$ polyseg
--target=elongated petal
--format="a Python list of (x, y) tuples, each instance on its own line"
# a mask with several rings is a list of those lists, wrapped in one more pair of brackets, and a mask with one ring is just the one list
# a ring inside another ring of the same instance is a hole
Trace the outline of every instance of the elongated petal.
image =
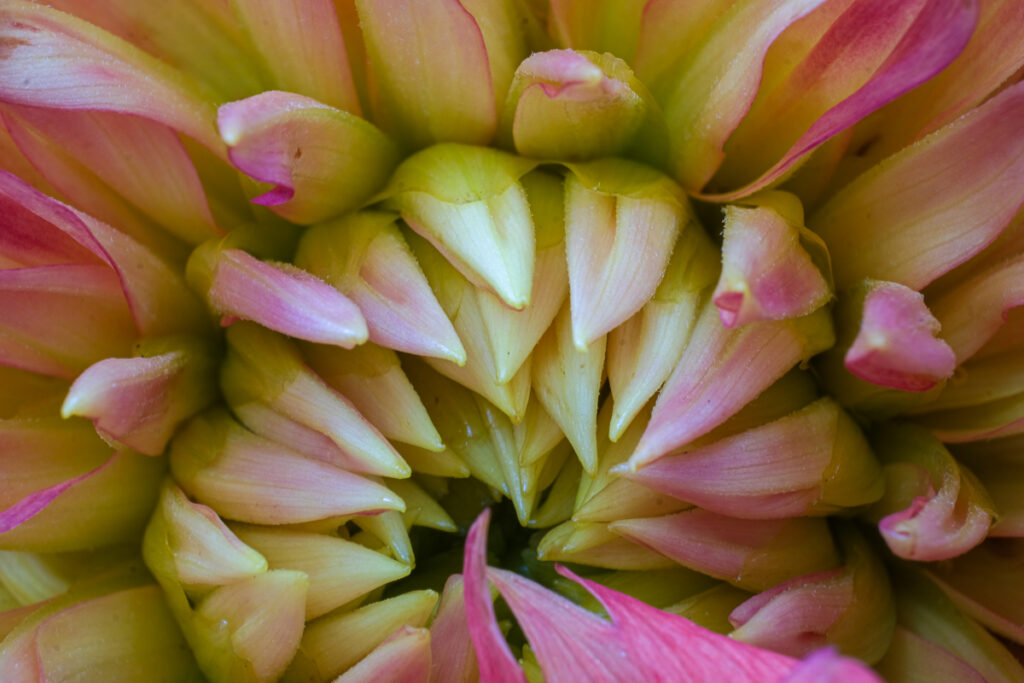
[[(224, 413), (217, 411), (195, 417), (172, 442), (170, 457), (171, 469), (182, 488), (197, 500), (209, 506), (226, 518), (261, 524), (297, 523), (344, 515), (371, 514), (376, 511), (405, 509), (400, 499), (383, 486), (343, 470), (303, 456), (248, 432)], [(266, 505), (266, 500), (274, 500), (274, 506)]]
[(297, 650), (303, 631), (303, 610), (309, 579), (301, 571), (271, 570), (216, 589), (198, 605), (197, 614), (202, 618), (220, 622), (231, 635), (230, 643), (235, 655), (250, 663), (256, 680), (261, 682), (278, 680)]
[(305, 620), (311, 620), (355, 599), (382, 585), (406, 576), (411, 571), (409, 567), (351, 541), (329, 536), (280, 529), (240, 525), (234, 528), (239, 538), (264, 556), (272, 569), (287, 568), (304, 572), (309, 579), (305, 605)]
[(752, 590), (764, 590), (786, 580), (808, 573), (830, 569), (838, 564), (839, 558), (826, 523), (823, 519), (793, 518), (781, 520), (743, 520), (720, 516), (697, 508), (663, 517), (617, 521), (609, 525), (613, 531), (664, 554), (683, 565), (725, 580), (741, 588)]
[(756, 596), (736, 608), (730, 616), (730, 621), (737, 627), (731, 636), (739, 640), (794, 656), (803, 656), (827, 643), (838, 646), (843, 653), (870, 663), (877, 661), (888, 648), (896, 618), (888, 576), (883, 565), (857, 531), (849, 527), (841, 527), (838, 535), (845, 565), (840, 569), (795, 578)]
[(356, 0), (376, 96), (374, 104), (375, 119), (381, 121), (385, 129), (401, 137), (407, 146), (421, 147), (434, 142), (451, 141), (485, 145), (493, 137), (497, 121), (496, 104), (484, 35), (470, 11), (456, 0), (427, 1), (404, 0), (399, 4), (370, 0)]
[(715, 307), (706, 305), (678, 364), (662, 390), (644, 435), (628, 464), (631, 469), (636, 469), (685, 444), (720, 424), (799, 362), (830, 346), (833, 342), (831, 323), (822, 310), (805, 317), (792, 320), (755, 323), (731, 331), (721, 325)]
[(347, 56), (346, 47), (334, 5), (330, 0), (315, 0), (294, 5), (266, 0), (242, 0), (230, 3), (264, 60), (278, 89), (301, 94), (323, 102), (329, 106), (359, 115), (360, 107)]
[(119, 38), (70, 15), (31, 2), (8, 2), (0, 15), (0, 36), (5, 46), (0, 68), (0, 99), (18, 104), (60, 109), (113, 111), (141, 116), (164, 124), (197, 140), (216, 153), (224, 149), (213, 127), (213, 106), (204, 93), (180, 73)]
[[(311, 456), (338, 463), (350, 470), (385, 476), (408, 477), (409, 468), (386, 439), (358, 411), (345, 397), (333, 390), (304, 364), (300, 350), (293, 342), (252, 323), (241, 322), (231, 325), (227, 334), (230, 353), (221, 367), (221, 388), (232, 411), (253, 431), (306, 452)], [(288, 442), (288, 435), (293, 432), (305, 433), (306, 437), (299, 443)]]
[(734, 327), (761, 320), (776, 320), (807, 315), (828, 301), (832, 295), (825, 278), (800, 243), (800, 227), (792, 224), (770, 207), (742, 208), (730, 206), (725, 208), (725, 220), (723, 238), (722, 272), (712, 298), (726, 327)]
[(155, 519), (164, 526), (167, 542), (172, 554), (177, 577), (185, 586), (202, 587), (225, 584), (254, 576), (267, 570), (267, 560), (258, 552), (239, 539), (208, 506), (190, 502), (178, 486), (168, 482), (164, 485)]
[(603, 373), (606, 342), (603, 338), (590, 344), (586, 351), (581, 351), (573, 342), (571, 313), (564, 306), (562, 311), (536, 349), (532, 363), (532, 385), (537, 398), (546, 411), (559, 425), (572, 445), (585, 470), (592, 473), (597, 466), (597, 415), (599, 394), (604, 381)]
[(390, 141), (374, 126), (354, 115), (334, 108), (307, 97), (278, 91), (273, 91), (221, 106), (217, 118), (220, 135), (228, 147), (228, 153), (233, 165), (257, 180), (274, 184), (274, 188), (254, 198), (253, 202), (265, 205), (279, 215), (293, 222), (304, 224), (314, 223), (346, 212), (358, 206), (383, 184), (397, 160), (397, 153)]
[(664, 276), (653, 298), (637, 313), (609, 333), (607, 349), (607, 370), (615, 411), (609, 426), (611, 440), (618, 440), (632, 421), (672, 372), (688, 342), (705, 296), (705, 289), (715, 282), (718, 258), (710, 241), (697, 223), (691, 220), (684, 228), (675, 246)]
[[(213, 218), (198, 175), (184, 147), (172, 129), (144, 118), (105, 111), (84, 112), (22, 107), (13, 107), (17, 120), (44, 137), (90, 169), (106, 183), (168, 231), (180, 239), (193, 244), (221, 234)], [(19, 130), (17, 140), (24, 140), (25, 134)], [(160, 164), (151, 163), (159, 158)]]
[(427, 629), (403, 626), (353, 667), (336, 679), (334, 683), (370, 683), (381, 680), (382, 675), (397, 683), (428, 683), (431, 675), (431, 634)]
[(148, 455), (159, 455), (181, 422), (203, 409), (216, 399), (216, 385), (211, 379), (215, 366), (212, 350), (196, 338), (178, 337), (144, 341), (138, 357), (105, 359), (91, 366), (72, 384), (60, 410), (64, 418), (75, 415), (92, 419), (97, 430), (103, 437)]
[(477, 661), (467, 621), (463, 578), (459, 573), (447, 578), (441, 597), (437, 613), (430, 627), (431, 669), (431, 680), (455, 683), (472, 683), (478, 679)]
[(296, 264), (333, 285), (356, 303), (365, 317), (370, 341), (385, 347), (420, 355), (438, 357), (460, 364), (466, 362), (466, 352), (450, 322), (439, 304), (395, 222), (396, 215), (377, 212), (361, 212), (310, 228), (300, 242), (295, 259)]
[(627, 2), (599, 0), (552, 0), (548, 26), (549, 33), (558, 40), (561, 45), (578, 50), (582, 49), (611, 53), (631, 62), (637, 48), (642, 12), (646, 3), (641, 0)]
[[(73, 208), (44, 195), (19, 179), (7, 173), (0, 173), (0, 203), (6, 215), (19, 218), (5, 223), (3, 232), (9, 235), (4, 241), (20, 241), (26, 232), (35, 232), (28, 244), (46, 244), (42, 252), (50, 251), (54, 239), (65, 246), (57, 251), (67, 253), (69, 238), (111, 268), (118, 278), (138, 330), (147, 336), (203, 330), (205, 326), (201, 311), (179, 274), (156, 255), (125, 234)], [(45, 258), (45, 263), (76, 263), (89, 259), (67, 260), (65, 256), (53, 255)], [(42, 254), (32, 248), (36, 256), (28, 256), (21, 246), (16, 250), (31, 260), (25, 265), (37, 265)]]
[(662, 104), (671, 135), (670, 154), (672, 173), (687, 190), (696, 191), (702, 189), (720, 164), (724, 155), (723, 145), (745, 114), (756, 94), (761, 76), (761, 64), (770, 45), (786, 27), (822, 4), (821, 0), (773, 0), (769, 2), (742, 2), (734, 4), (715, 22), (693, 53), (686, 56), (685, 68), (680, 68), (664, 81), (653, 85), (655, 95)]
[[(946, 67), (965, 47), (977, 21), (977, 3), (954, 0), (931, 0), (922, 4), (905, 31), (900, 31), (905, 15), (894, 18), (892, 5), (888, 3), (858, 3), (842, 15), (808, 55), (806, 63), (793, 69), (792, 80), (781, 87), (777, 95), (783, 106), (795, 101), (799, 103), (795, 112), (750, 112), (752, 117), (765, 116), (774, 136), (779, 134), (777, 121), (793, 122), (796, 130), (802, 125), (809, 126), (780, 160), (756, 180), (739, 190), (718, 197), (726, 200), (764, 188), (782, 177), (802, 157), (826, 140), (902, 94), (923, 83)], [(799, 104), (812, 103), (819, 111), (799, 111)], [(862, 73), (873, 70), (871, 77), (861, 85)], [(819, 100), (809, 94), (817, 90), (824, 96)], [(893, 28), (900, 39), (893, 45)], [(754, 140), (763, 136), (753, 133)], [(825, 112), (823, 104), (832, 107)], [(795, 134), (784, 136), (793, 139)]]
[(366, 323), (356, 305), (336, 289), (312, 275), (290, 264), (262, 262), (241, 249), (222, 249), (208, 242), (194, 251), (188, 266), (188, 276), (193, 287), (206, 297), (212, 309), (223, 316), (223, 320), (228, 322), (238, 319), (255, 321), (268, 328), (296, 338), (348, 348), (366, 341), (368, 334)]
[(991, 501), (978, 479), (953, 458), (940, 442), (920, 428), (908, 425), (889, 425), (872, 434), (872, 442), (884, 466), (889, 485), (886, 494), (869, 513), (873, 519), (879, 520), (879, 530), (892, 552), (907, 559), (930, 561), (948, 559), (962, 554), (985, 539), (994, 517)]
[(3, 469), (5, 476), (0, 516), (0, 547), (32, 551), (55, 552), (85, 549), (125, 542), (137, 537), (153, 507), (166, 466), (161, 460), (127, 452), (113, 453), (98, 438), (86, 421), (63, 424), (58, 419), (4, 420), (0, 433), (3, 446)]
[(474, 525), (467, 540), (464, 569), (468, 624), (480, 664), (481, 679), (497, 681), (525, 681), (498, 629), (487, 589), (488, 578), (495, 584), (512, 609), (548, 679), (571, 680), (578, 676), (590, 681), (643, 680), (716, 680), (726, 666), (737, 680), (776, 680), (797, 663), (787, 657), (754, 649), (701, 629), (690, 621), (659, 610), (559, 567), (558, 572), (582, 585), (600, 601), (611, 618), (609, 622), (517, 574), (485, 566), (486, 525), (490, 515), (485, 511)]
[(836, 287), (843, 290), (865, 277), (897, 282), (917, 290), (985, 248), (1006, 226), (1024, 201), (1024, 191), (1017, 180), (1024, 171), (1024, 85), (1014, 85), (962, 118), (881, 163), (845, 187), (809, 220), (809, 224), (825, 241), (833, 258)]
[[(566, 241), (574, 344), (581, 350), (636, 313), (654, 294), (665, 273), (673, 246), (689, 211), (686, 201), (667, 177), (652, 169), (622, 160), (604, 160), (574, 166), (566, 181)], [(643, 261), (644, 268), (635, 267), (638, 260)]]
[(942, 335), (954, 352), (958, 361), (962, 362), (974, 354), (995, 334), (1005, 321), (1010, 310), (1024, 305), (1024, 256), (1017, 256), (983, 272), (958, 286), (952, 291), (940, 295), (930, 306), (942, 329)]
[(329, 680), (347, 670), (369, 654), (397, 630), (403, 627), (423, 628), (437, 605), (438, 594), (430, 589), (406, 593), (370, 604), (350, 612), (329, 614), (310, 623), (303, 634), (300, 652), (289, 668), (288, 677), (303, 676), (321, 680)]
[(793, 414), (765, 425), (679, 455), (667, 456), (627, 476), (649, 487), (688, 501), (711, 511), (738, 517), (767, 518), (831, 514), (841, 505), (853, 507), (874, 502), (883, 495), (884, 483), (881, 469), (853, 420), (832, 399), (822, 399)]

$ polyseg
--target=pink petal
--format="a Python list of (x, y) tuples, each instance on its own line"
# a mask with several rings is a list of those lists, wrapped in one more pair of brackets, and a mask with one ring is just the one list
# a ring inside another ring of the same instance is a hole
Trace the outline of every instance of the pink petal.
[(262, 262), (240, 249), (223, 249), (210, 254), (211, 282), (207, 295), (213, 308), (228, 318), (255, 321), (268, 328), (299, 339), (349, 348), (368, 340), (367, 324), (356, 305), (338, 290), (303, 270), (289, 264)]
[(1024, 306), (1024, 256), (1017, 256), (985, 271), (937, 297), (929, 306), (942, 327), (942, 336), (954, 351), (958, 362), (962, 362), (978, 351), (1003, 325), (1011, 309)]
[(707, 305), (697, 321), (694, 331), (675, 369), (661, 390), (646, 430), (628, 464), (630, 469), (637, 469), (706, 433), (732, 415), (795, 365), (832, 344), (831, 322), (820, 312), (794, 320), (754, 323), (731, 331), (720, 324), (715, 306)]
[(951, 376), (956, 365), (956, 357), (949, 345), (937, 336), (941, 326), (925, 305), (923, 295), (897, 283), (872, 281), (867, 286), (859, 332), (845, 356), (845, 367), (857, 377), (874, 384), (906, 391), (925, 391)]
[(181, 348), (151, 357), (109, 358), (92, 365), (74, 381), (60, 410), (65, 418), (75, 415), (92, 419), (98, 433), (111, 440), (148, 455), (160, 455), (179, 424), (214, 400), (216, 388), (211, 376), (214, 366), (210, 357), (205, 355), (205, 350)]
[(386, 680), (390, 683), (428, 683), (431, 677), (431, 634), (427, 629), (403, 626), (379, 645), (369, 654), (342, 675), (335, 679), (334, 683), (375, 683)]
[(375, 92), (374, 117), (387, 131), (400, 135), (410, 147), (423, 147), (434, 142), (447, 141), (487, 144), (495, 132), (497, 113), (495, 98), (484, 35), (473, 16), (458, 0), (356, 0)]
[(837, 288), (844, 290), (865, 277), (896, 282), (918, 290), (981, 251), (1003, 231), (1024, 201), (1024, 113), (1024, 82), (1010, 87), (975, 110), (927, 138), (893, 156), (849, 184), (812, 217), (808, 225), (824, 239), (832, 256)]
[(468, 623), (463, 579), (461, 575), (451, 575), (446, 582), (437, 613), (430, 628), (431, 666), (431, 680), (446, 683), (473, 683), (479, 679), (478, 666)]
[(814, 652), (805, 659), (785, 678), (781, 679), (779, 683), (883, 683), (883, 681), (874, 671), (858, 660), (852, 658), (839, 655), (834, 648), (829, 647)]
[[(13, 215), (22, 216), (21, 220), (4, 225), (0, 232), (16, 231), (15, 241), (23, 243), (25, 232), (45, 230), (46, 240), (56, 239), (63, 254), (69, 254), (67, 237), (54, 237), (62, 233), (76, 242), (110, 267), (117, 276), (139, 332), (145, 335), (155, 335), (204, 330), (206, 325), (202, 310), (178, 273), (157, 256), (131, 238), (108, 225), (45, 195), (16, 177), (0, 171), (0, 206), (6, 210), (17, 204)], [(17, 258), (42, 258), (37, 251), (35, 256)]]
[(798, 228), (789, 224), (781, 215), (769, 208), (743, 208), (731, 206), (725, 208), (725, 221), (722, 252), (723, 270), (712, 298), (723, 324), (729, 328), (763, 320), (776, 320), (808, 315), (831, 298), (831, 291), (822, 274), (800, 244)]
[(481, 681), (525, 681), (498, 629), (486, 585), (488, 578), (496, 584), (526, 635), (548, 680), (620, 681), (624, 680), (667, 681), (718, 681), (726, 671), (730, 681), (773, 681), (795, 667), (796, 660), (742, 644), (705, 630), (683, 618), (656, 609), (630, 597), (581, 578), (561, 566), (557, 568), (560, 574), (581, 584), (600, 601), (612, 619), (607, 621), (525, 578), (506, 571), (486, 567), (486, 526), (490, 514), (486, 510), (471, 527), (465, 557), (467, 617), (481, 667)]
[[(803, 156), (836, 134), (852, 125), (880, 107), (928, 80), (948, 65), (965, 48), (977, 22), (978, 8), (975, 0), (929, 0), (900, 41), (864, 86), (818, 118), (782, 158), (759, 178), (741, 189), (713, 196), (715, 201), (728, 201), (763, 189), (784, 176)], [(874, 12), (858, 18), (869, 23), (879, 15), (883, 22), (889, 21), (889, 13), (894, 11), (888, 3), (879, 3)], [(839, 33), (830, 35), (837, 41), (849, 42), (848, 36)], [(822, 68), (827, 65), (812, 63), (812, 68)]]
[(383, 185), (397, 161), (397, 152), (388, 138), (370, 123), (350, 113), (336, 109), (304, 96), (278, 91), (272, 91), (220, 106), (217, 115), (217, 123), (232, 164), (255, 179), (276, 185), (273, 189), (252, 199), (292, 222), (309, 224), (342, 214), (357, 207)]
[[(118, 113), (98, 111), (88, 113), (14, 106), (17, 119), (34, 130), (30, 132), (22, 130), (15, 136), (24, 151), (21, 139), (41, 135), (86, 167), (156, 222), (180, 239), (193, 244), (223, 234), (214, 222), (200, 179), (181, 141), (172, 129), (147, 119)], [(41, 167), (43, 174), (48, 175), (47, 168)]]
[(192, 82), (169, 66), (117, 37), (70, 15), (33, 3), (5, 3), (0, 15), (0, 42), (5, 46), (0, 64), (0, 100), (23, 105), (60, 109), (113, 111), (138, 115), (164, 124), (197, 140), (216, 153), (222, 153), (223, 147), (213, 127), (213, 106)]

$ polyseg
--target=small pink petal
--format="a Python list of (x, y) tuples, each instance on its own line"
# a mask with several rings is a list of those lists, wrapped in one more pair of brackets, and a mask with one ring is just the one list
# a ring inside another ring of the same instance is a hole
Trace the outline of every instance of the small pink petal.
[(66, 491), (78, 484), (101, 472), (114, 461), (116, 456), (112, 456), (106, 463), (91, 471), (30, 494), (0, 513), (0, 534), (11, 531), (36, 516)]
[(713, 295), (713, 302), (718, 309), (723, 325), (730, 328), (762, 320), (776, 320), (807, 315), (831, 299), (831, 291), (822, 274), (800, 244), (798, 228), (790, 224), (771, 208), (743, 208), (726, 206), (722, 253), (722, 273)]
[(882, 679), (870, 668), (858, 660), (848, 657), (842, 657), (832, 646), (818, 650), (807, 657), (787, 676), (778, 683), (884, 683)]
[(356, 305), (338, 290), (303, 270), (289, 264), (262, 262), (240, 249), (225, 249), (218, 253), (212, 266), (212, 281), (207, 295), (214, 309), (234, 319), (252, 320), (268, 328), (299, 339), (349, 348), (368, 340), (367, 324)]
[(873, 384), (906, 391), (925, 391), (951, 376), (956, 365), (956, 355), (946, 342), (937, 337), (940, 326), (925, 304), (923, 295), (897, 283), (872, 281), (867, 284), (868, 290), (864, 300), (862, 317), (858, 333), (845, 356), (845, 366), (854, 375)]
[(466, 602), (462, 575), (451, 575), (446, 582), (437, 613), (430, 628), (431, 664), (431, 680), (446, 683), (473, 683), (479, 679), (478, 667), (466, 615)]
[(271, 190), (252, 199), (292, 222), (310, 224), (350, 211), (368, 199), (385, 181), (397, 161), (397, 152), (389, 139), (370, 123), (350, 113), (328, 106), (308, 97), (280, 91), (271, 91), (222, 105), (217, 112), (217, 124), (232, 163), (250, 177), (276, 185)]
[(334, 680), (334, 683), (377, 683), (381, 681), (392, 683), (427, 683), (431, 678), (431, 633), (427, 629), (404, 626), (380, 643), (374, 650), (346, 672)]

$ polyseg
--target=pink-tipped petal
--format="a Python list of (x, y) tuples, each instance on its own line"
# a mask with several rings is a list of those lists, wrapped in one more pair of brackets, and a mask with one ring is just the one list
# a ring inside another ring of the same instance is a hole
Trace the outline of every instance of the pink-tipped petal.
[(867, 284), (860, 327), (856, 337), (846, 354), (844, 362), (847, 369), (859, 378), (877, 385), (907, 391), (924, 392), (951, 376), (956, 365), (956, 355), (946, 342), (938, 337), (940, 326), (925, 304), (923, 295), (897, 283), (873, 281)]
[(270, 91), (242, 100), (223, 105), (218, 109), (217, 122), (221, 137), (228, 146), (229, 157), (235, 166), (255, 179), (275, 185), (271, 190), (252, 199), (292, 222), (308, 224), (339, 215), (357, 207), (383, 184), (397, 161), (397, 152), (388, 138), (371, 124), (356, 116), (304, 96), (278, 91)]
[[(529, 580), (507, 571), (486, 567), (486, 525), (490, 515), (485, 511), (471, 528), (465, 558), (467, 615), (481, 667), (481, 681), (522, 681), (526, 679), (516, 665), (495, 622), (486, 583), (488, 578), (496, 585), (517, 618), (548, 680), (562, 681), (581, 680), (609, 683), (622, 680), (669, 681), (718, 681), (725, 671), (732, 681), (774, 681), (797, 665), (794, 659), (754, 648), (708, 631), (683, 618), (659, 610), (630, 597), (580, 577), (560, 566), (558, 572), (582, 585), (601, 602), (611, 618), (609, 622)], [(489, 670), (484, 668), (485, 661), (495, 667)]]
[[(778, 162), (757, 179), (741, 189), (713, 196), (716, 201), (729, 201), (767, 187), (781, 178), (803, 157), (819, 145), (882, 106), (926, 81), (946, 67), (965, 47), (977, 23), (978, 7), (974, 0), (929, 0), (892, 50), (866, 83), (855, 92), (820, 116), (793, 145)], [(881, 27), (866, 30), (869, 37), (863, 49), (870, 50), (886, 49), (876, 42), (885, 25), (894, 23), (891, 14), (894, 10), (890, 3), (878, 2), (875, 7), (862, 13), (850, 12), (852, 21), (840, 31), (827, 35), (818, 49), (827, 54), (829, 49), (848, 47), (850, 40), (847, 30), (864, 31), (864, 24), (879, 22)], [(814, 71), (829, 69), (829, 58), (813, 50), (809, 56), (808, 73), (797, 73), (798, 77), (811, 78)], [(840, 73), (849, 68), (854, 79), (860, 78), (850, 61), (839, 59)], [(823, 78), (822, 89), (834, 89), (836, 77)], [(801, 97), (807, 97), (807, 83), (794, 86)]]
[(808, 223), (825, 241), (832, 256), (837, 289), (844, 290), (864, 278), (886, 279), (918, 290), (981, 251), (1003, 231), (1024, 202), (1024, 185), (1019, 180), (1024, 171), (1024, 83), (1017, 83), (958, 120), (872, 168), (837, 193)]
[(707, 304), (698, 319), (694, 331), (675, 369), (662, 389), (645, 432), (628, 464), (630, 469), (637, 469), (704, 434), (731, 416), (799, 362), (832, 345), (833, 339), (830, 319), (822, 309), (806, 317), (790, 320), (753, 323), (732, 331), (722, 326), (714, 306)]
[(223, 146), (214, 129), (213, 104), (199, 88), (181, 73), (123, 40), (75, 17), (32, 2), (6, 2), (0, 12), (0, 55), (0, 100), (18, 104), (58, 109), (114, 111), (148, 118), (168, 126), (197, 140), (216, 153), (223, 153)]
[(438, 141), (455, 141), (485, 145), (492, 137), (496, 128), (497, 111), (485, 37), (473, 16), (458, 0), (402, 0), (396, 3), (377, 0), (356, 0), (375, 92), (374, 113), (385, 129), (398, 135), (411, 147), (422, 147)]
[(426, 629), (403, 626), (384, 641), (353, 667), (335, 679), (334, 683), (377, 683), (384, 680), (394, 683), (427, 683), (431, 678), (431, 632)]
[(930, 307), (941, 325), (942, 335), (954, 352), (958, 362), (963, 362), (984, 346), (1004, 324), (1011, 309), (1024, 306), (1024, 256), (1017, 256), (986, 270), (949, 292), (939, 295)]
[[(88, 113), (25, 107), (12, 107), (14, 121), (9, 117), (7, 121), (21, 148), (40, 165), (38, 153), (31, 155), (25, 145), (34, 145), (25, 139), (41, 135), (86, 167), (176, 237), (192, 244), (220, 235), (222, 231), (216, 226), (197, 172), (181, 141), (172, 129), (148, 119), (111, 112), (97, 111)], [(39, 166), (43, 174), (58, 182), (46, 166)]]
[(772, 0), (768, 2), (743, 2), (721, 14), (714, 23), (709, 23), (707, 36), (700, 44), (695, 55), (687, 55), (686, 67), (673, 74), (662, 74), (658, 83), (649, 81), (644, 69), (637, 68), (641, 78), (649, 82), (655, 95), (662, 104), (670, 133), (670, 172), (687, 190), (698, 191), (709, 181), (724, 157), (723, 146), (754, 100), (760, 83), (763, 59), (770, 46), (787, 27), (822, 4), (822, 0)]
[(147, 455), (160, 455), (179, 424), (215, 400), (216, 387), (211, 378), (215, 363), (209, 353), (197, 343), (183, 343), (165, 353), (148, 357), (105, 359), (91, 366), (74, 381), (60, 410), (64, 418), (75, 415), (92, 419), (98, 433), (114, 443), (122, 444)]
[(212, 308), (229, 320), (239, 319), (255, 321), (267, 328), (298, 339), (350, 348), (367, 340), (368, 332), (365, 320), (356, 305), (337, 289), (305, 271), (289, 264), (263, 262), (239, 249), (213, 249), (202, 253), (198, 250), (195, 256), (206, 261), (210, 282), (206, 294)]
[(827, 647), (812, 653), (778, 683), (883, 683), (883, 681), (873, 670), (857, 659), (841, 656), (833, 647)]
[(762, 320), (776, 320), (807, 315), (831, 299), (831, 291), (821, 272), (801, 245), (799, 228), (790, 224), (783, 216), (768, 207), (744, 208), (730, 206), (725, 208), (725, 223), (722, 252), (723, 269), (712, 298), (723, 324), (730, 328)]

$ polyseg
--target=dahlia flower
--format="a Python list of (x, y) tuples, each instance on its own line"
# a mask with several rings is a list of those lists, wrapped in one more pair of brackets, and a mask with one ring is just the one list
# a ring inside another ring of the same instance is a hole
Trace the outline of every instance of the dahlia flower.
[(1018, 0), (186, 0), (0, 0), (0, 678), (4, 681), (735, 681), (1024, 681), (1024, 629), (1024, 40), (1024, 5)]

